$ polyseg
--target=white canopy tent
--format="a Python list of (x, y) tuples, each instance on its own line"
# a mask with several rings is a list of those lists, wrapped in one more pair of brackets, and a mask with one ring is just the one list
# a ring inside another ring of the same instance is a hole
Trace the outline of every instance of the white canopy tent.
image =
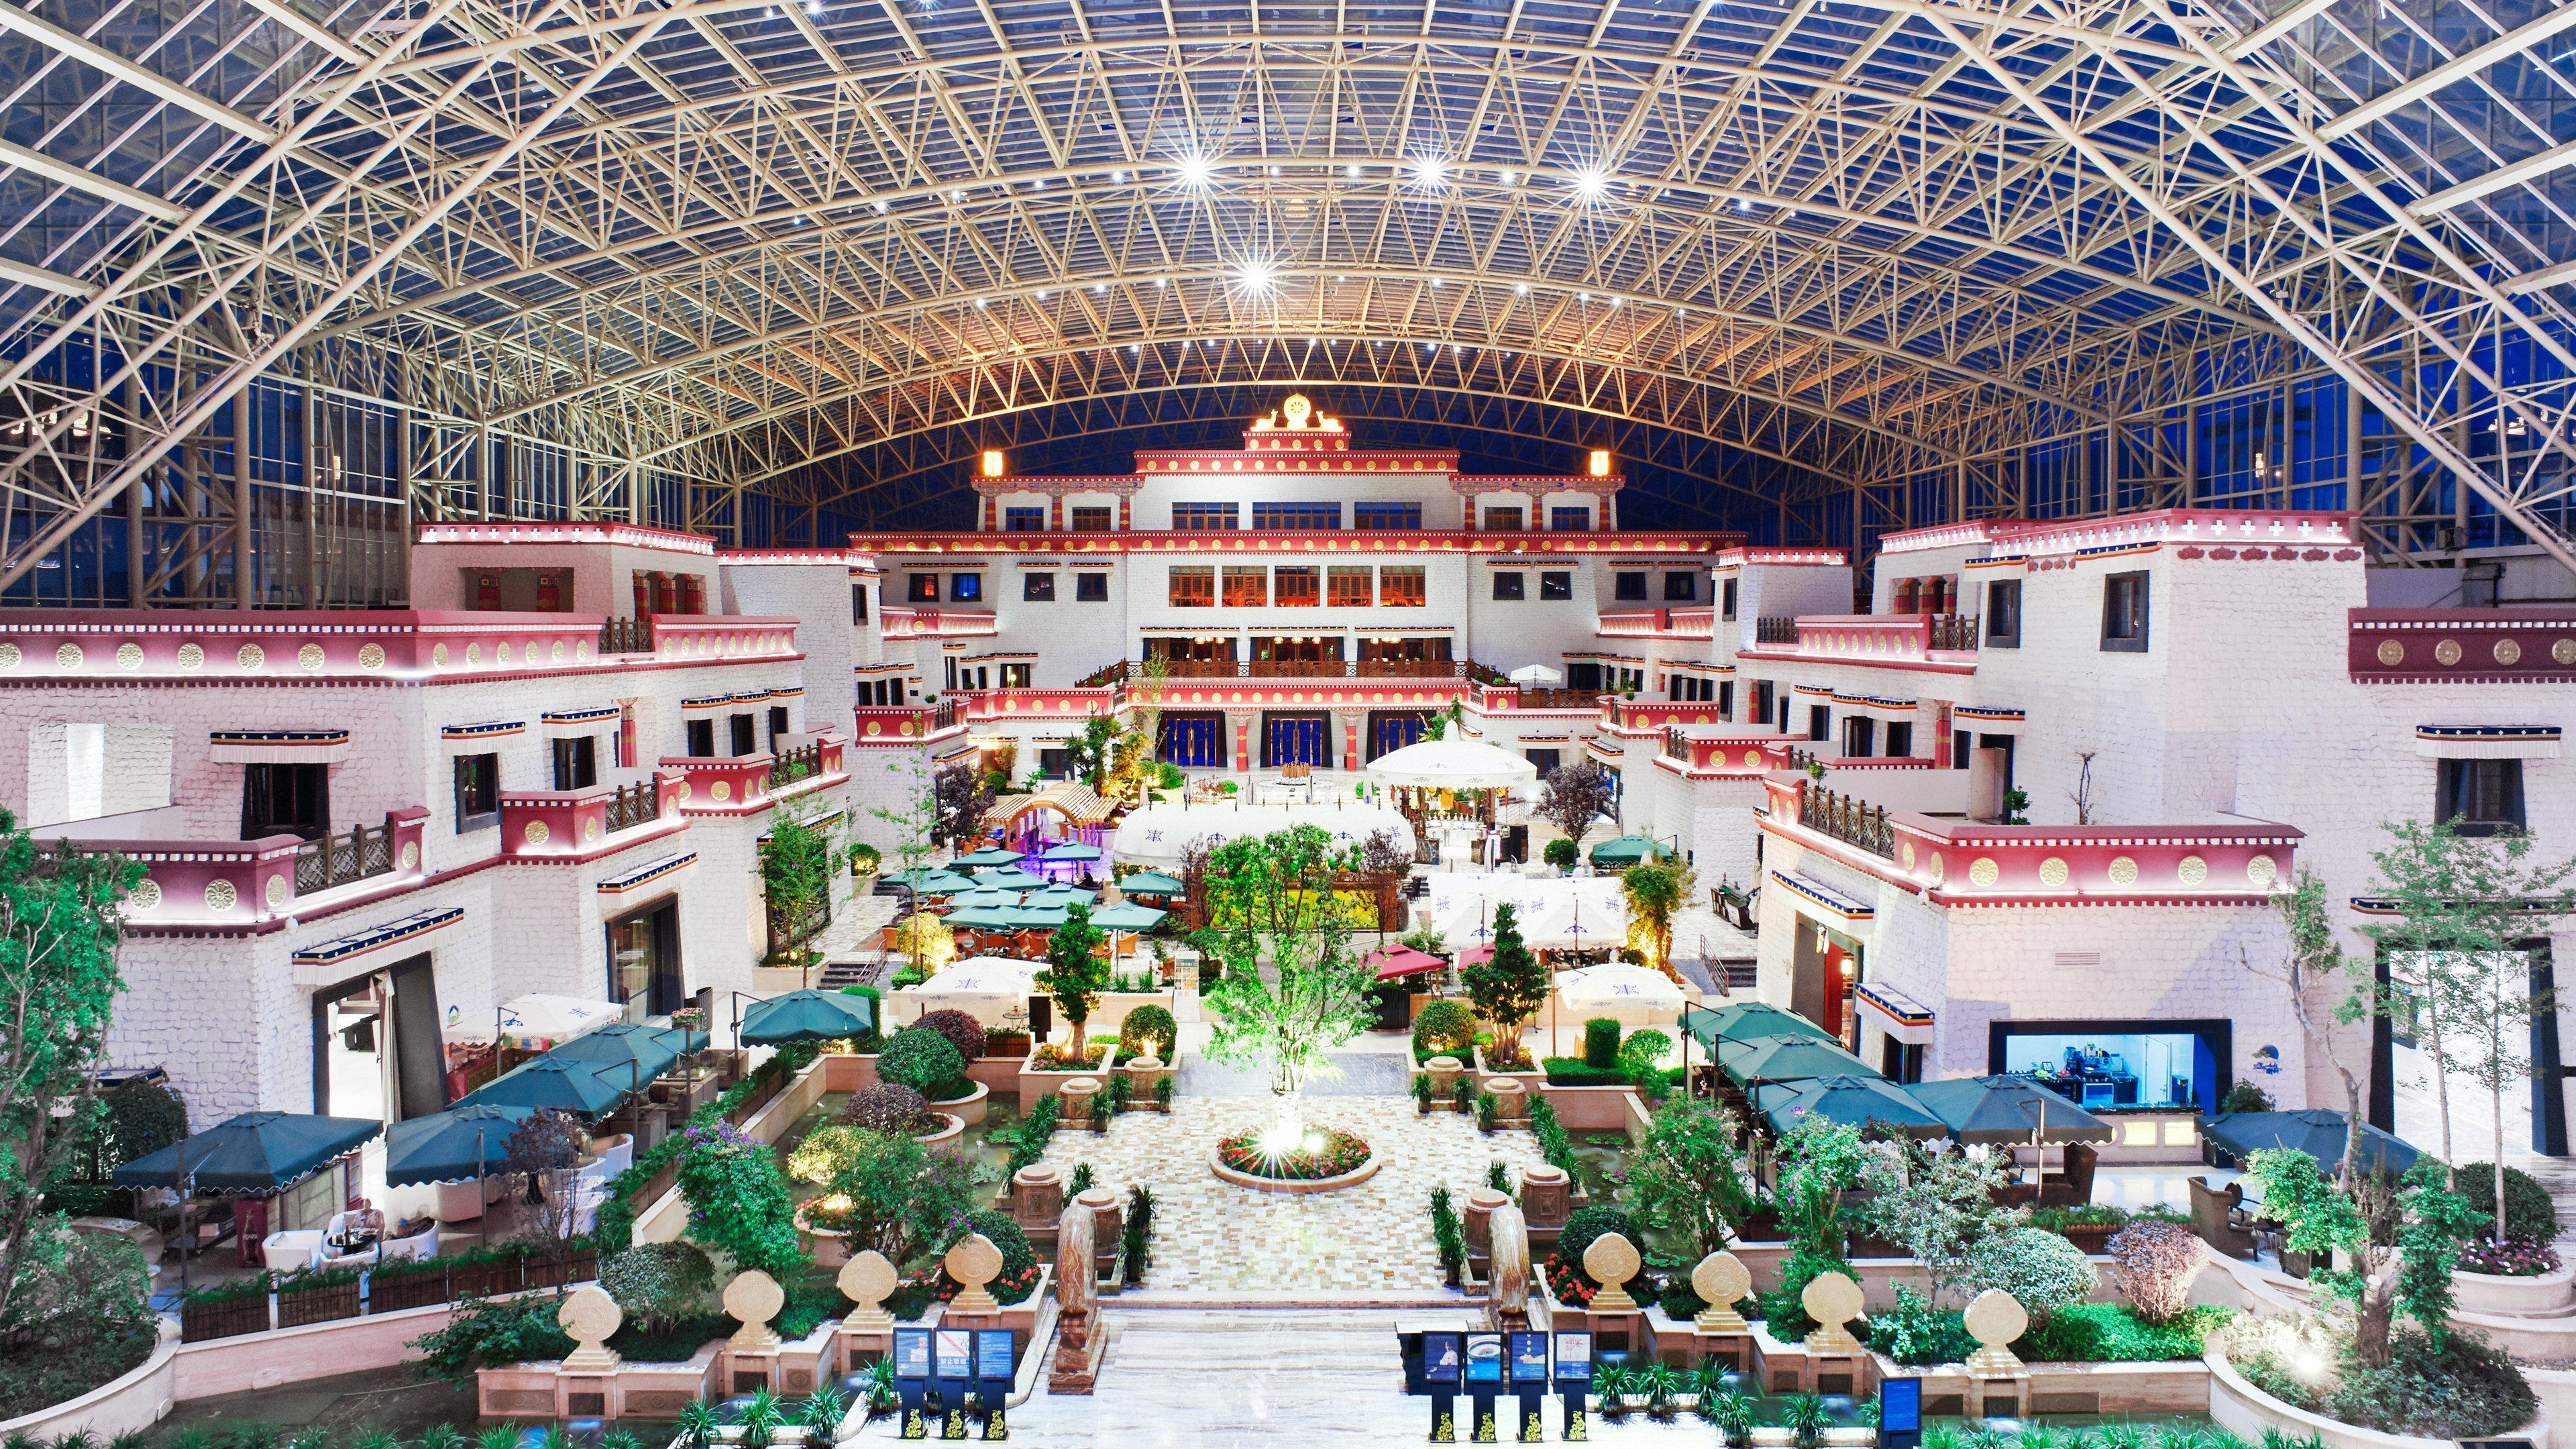
[(1543, 664), (1534, 663), (1511, 670), (1508, 677), (1513, 683), (1541, 687), (1551, 687), (1563, 684), (1564, 675), (1559, 669)]
[(1117, 861), (1153, 868), (1178, 868), (1192, 842), (1203, 840), (1212, 846), (1248, 835), (1268, 835), (1302, 824), (1322, 829), (1338, 847), (1357, 844), (1380, 832), (1392, 833), (1410, 848), (1415, 842), (1414, 828), (1397, 810), (1352, 799), (1309, 802), (1229, 803), (1160, 801), (1129, 813), (1117, 827), (1111, 849)]
[(1648, 1026), (1672, 1032), (1687, 1001), (1681, 986), (1659, 971), (1619, 962), (1555, 973), (1554, 1008), (1569, 1025), (1596, 1018), (1610, 1018), (1632, 1030)]
[(1524, 757), (1495, 746), (1454, 736), (1437, 740), (1426, 740), (1388, 753), (1369, 763), (1363, 771), (1368, 779), (1385, 787), (1451, 789), (1521, 789), (1536, 785), (1538, 768)]
[[(499, 1007), (496, 1022), (499, 1037), (515, 1046), (542, 1049), (579, 1037), (610, 1023), (625, 1020), (625, 1009), (616, 1003), (545, 993), (531, 993), (508, 1000)], [(469, 1019), (461, 1020), (458, 1030), (470, 1032), (476, 1023)]]
[(889, 1018), (908, 1023), (933, 1010), (951, 1009), (965, 1012), (987, 1027), (999, 1026), (1013, 1006), (1025, 1007), (1027, 999), (1038, 991), (1033, 976), (1046, 968), (1043, 962), (979, 955), (959, 961), (924, 982), (895, 991), (888, 996)]
[(1494, 907), (1507, 902), (1512, 905), (1524, 939), (1533, 949), (1615, 946), (1625, 940), (1628, 912), (1616, 879), (1527, 877), (1503, 873), (1434, 874), (1424, 905), (1424, 917), (1440, 930), (1450, 947), (1460, 949), (1490, 943)]

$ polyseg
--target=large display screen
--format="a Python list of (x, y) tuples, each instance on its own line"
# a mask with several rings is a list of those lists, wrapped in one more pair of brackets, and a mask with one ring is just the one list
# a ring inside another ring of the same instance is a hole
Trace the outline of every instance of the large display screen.
[(1548, 1380), (1550, 1367), (1548, 1338), (1545, 1333), (1532, 1331), (1514, 1331), (1509, 1336), (1512, 1380), (1516, 1383), (1543, 1383)]
[(1465, 1341), (1465, 1378), (1468, 1383), (1499, 1383), (1504, 1377), (1505, 1344), (1501, 1334), (1468, 1334)]
[(893, 1357), (897, 1378), (928, 1379), (931, 1367), (931, 1331), (927, 1329), (896, 1329), (893, 1338)]
[(1424, 1377), (1429, 1382), (1454, 1384), (1460, 1380), (1462, 1369), (1463, 1335), (1457, 1333), (1431, 1332), (1423, 1335)]
[(986, 1380), (1011, 1380), (1015, 1375), (1014, 1336), (1010, 1330), (976, 1330), (977, 1377)]
[(1587, 1332), (1562, 1332), (1555, 1335), (1556, 1377), (1563, 1380), (1589, 1383), (1592, 1371), (1592, 1335)]
[(1883, 1433), (1915, 1431), (1920, 1429), (1921, 1393), (1921, 1379), (1908, 1377), (1892, 1377), (1882, 1380), (1880, 1388), (1880, 1428)]
[(939, 1377), (948, 1380), (964, 1380), (971, 1374), (971, 1329), (935, 1329), (935, 1355)]

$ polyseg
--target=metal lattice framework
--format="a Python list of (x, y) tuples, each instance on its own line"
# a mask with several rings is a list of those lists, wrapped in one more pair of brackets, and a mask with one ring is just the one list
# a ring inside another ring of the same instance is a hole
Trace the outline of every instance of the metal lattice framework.
[[(1179, 7), (1157, 0), (620, 0), (0, 0), (0, 590), (123, 502), (133, 581), (179, 601), (248, 591), (256, 485), (301, 484), (305, 527), (345, 490), (334, 416), (384, 411), (386, 492), (404, 510), (607, 515), (747, 532), (751, 510), (806, 530), (934, 496), (916, 462), (967, 426), (1049, 436), (1113, 399), (1227, 397), (1292, 380), (1451, 400), (1471, 429), (1510, 409), (1717, 446), (1684, 466), (1728, 507), (1785, 508), (1848, 493), (1850, 528), (2025, 508), (2033, 457), (2063, 442), (2105, 508), (2192, 497), (2198, 405), (2329, 381), (2345, 391), (2339, 485), (2400, 555), (2475, 508), (2569, 562), (2576, 361), (2576, 7), (2540, 0), (1804, 0)], [(261, 386), (299, 398), (301, 437), (264, 464), (247, 416)]]

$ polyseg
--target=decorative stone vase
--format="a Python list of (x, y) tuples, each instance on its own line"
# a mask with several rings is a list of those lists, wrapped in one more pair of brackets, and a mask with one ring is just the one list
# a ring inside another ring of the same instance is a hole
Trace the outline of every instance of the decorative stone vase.
[(820, 1267), (837, 1268), (850, 1260), (852, 1253), (849, 1235), (843, 1232), (814, 1226), (807, 1213), (811, 1203), (799, 1205), (794, 1216), (794, 1225), (814, 1264)]
[(935, 1112), (955, 1117), (964, 1125), (976, 1125), (984, 1120), (990, 1094), (989, 1086), (977, 1081), (969, 1093), (957, 1098), (931, 1100), (927, 1105)]
[(1053, 1230), (1062, 1214), (1064, 1205), (1064, 1185), (1060, 1169), (1040, 1162), (1023, 1168), (1013, 1175), (1010, 1187), (1010, 1211), (1014, 1222), (1024, 1229), (1043, 1228)]

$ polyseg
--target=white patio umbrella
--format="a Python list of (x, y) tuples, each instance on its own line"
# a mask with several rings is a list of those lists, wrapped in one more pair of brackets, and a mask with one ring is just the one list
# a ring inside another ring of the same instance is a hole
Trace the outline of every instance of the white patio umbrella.
[(1560, 670), (1547, 665), (1534, 663), (1517, 668), (1509, 672), (1508, 678), (1514, 683), (1542, 687), (1553, 687), (1562, 683), (1564, 676)]
[(1451, 737), (1438, 740), (1427, 740), (1387, 753), (1364, 767), (1368, 779), (1385, 786), (1442, 789), (1488, 789), (1525, 788), (1536, 784), (1537, 768), (1523, 756), (1479, 741)]
[(545, 993), (531, 993), (508, 1000), (497, 1009), (498, 1035), (520, 1045), (550, 1045), (578, 1037), (607, 1024), (624, 1019), (624, 1009), (616, 1003)]
[(1556, 976), (1556, 992), (1569, 1011), (1622, 1007), (1679, 1011), (1685, 1000), (1682, 988), (1663, 973), (1624, 962), (1613, 963), (1560, 972)]
[(966, 1012), (988, 1027), (1000, 1024), (1011, 1007), (1024, 1004), (1037, 990), (1033, 976), (1046, 968), (1043, 962), (980, 955), (957, 962), (930, 979), (892, 994), (918, 1008), (909, 1019), (932, 1010), (951, 1009)]

